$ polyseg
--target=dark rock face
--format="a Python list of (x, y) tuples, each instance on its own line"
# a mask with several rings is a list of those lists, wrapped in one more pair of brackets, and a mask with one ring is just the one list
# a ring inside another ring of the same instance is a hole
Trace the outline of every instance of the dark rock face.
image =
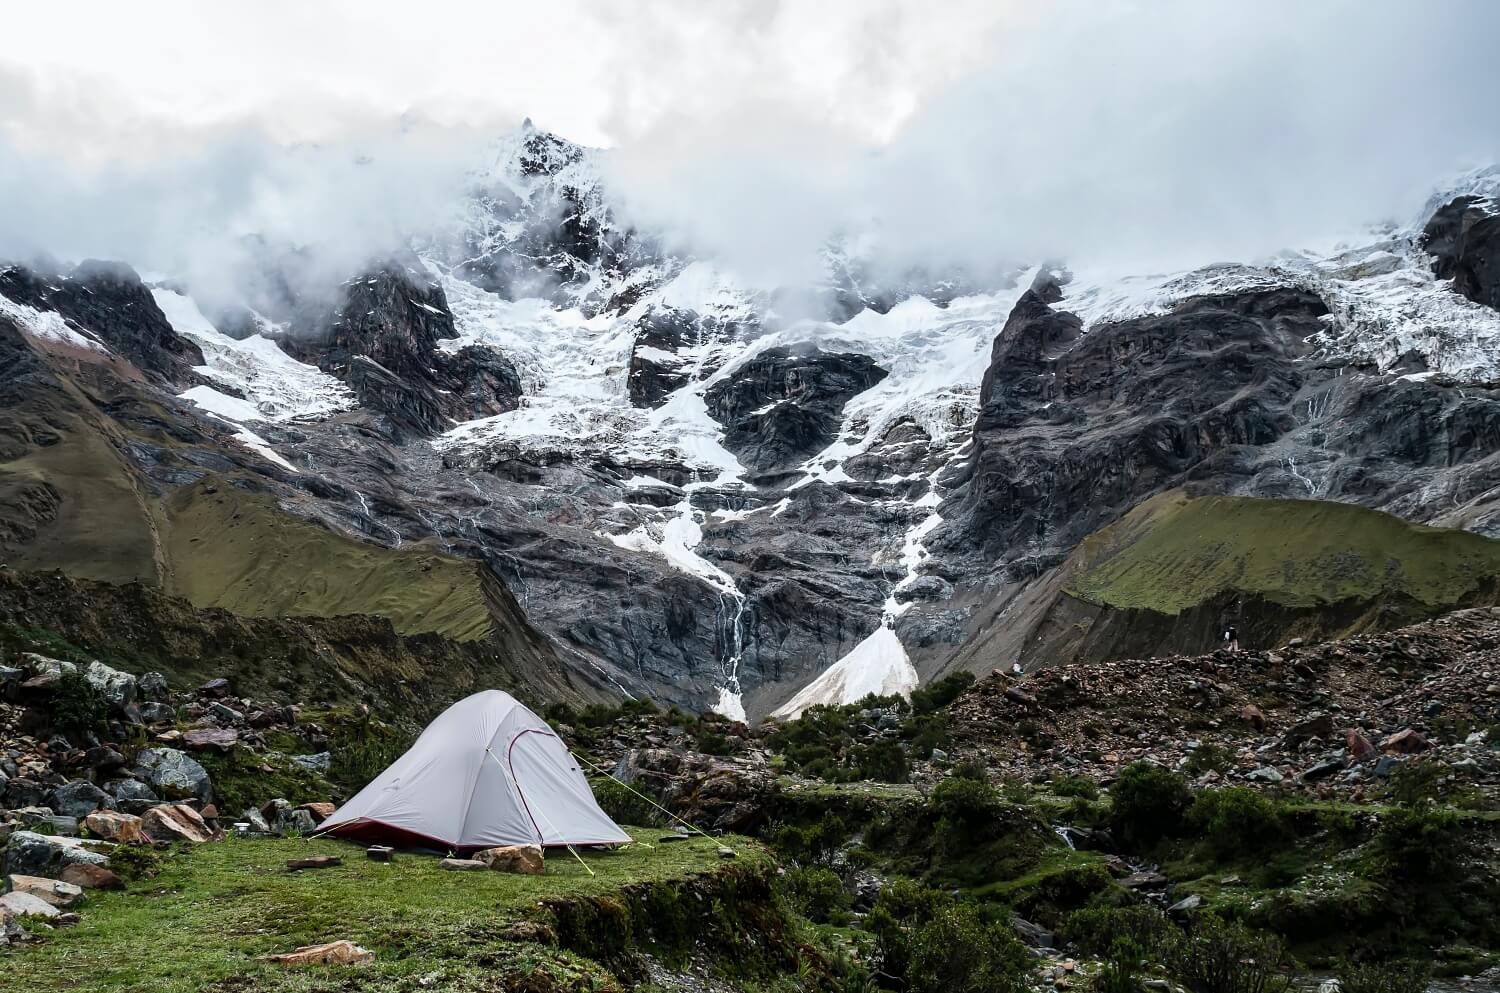
[(954, 484), (964, 487), (953, 522), (935, 541), (959, 554), (976, 553), (985, 560), (1013, 561), (1026, 556), (1051, 565), (1083, 537), (1208, 459), (1241, 447), (1269, 444), (1296, 425), (1288, 408), (1306, 374), (1295, 362), (1325, 309), (1317, 297), (1303, 291), (1279, 290), (1230, 298), (1198, 298), (1184, 302), (1171, 313), (1105, 326), (1080, 337), (1080, 322), (1070, 314), (1055, 311), (1032, 290), (1023, 295), (998, 336), (982, 386), (973, 453)]
[(710, 412), (726, 428), (725, 445), (745, 464), (760, 470), (793, 465), (816, 453), (837, 438), (842, 422), (842, 411), (848, 400), (880, 382), (888, 374), (866, 355), (772, 347), (737, 369), (731, 379), (712, 386), (704, 395)]
[(0, 294), (37, 309), (54, 311), (88, 330), (152, 379), (174, 385), (190, 385), (200, 380), (192, 368), (205, 362), (197, 346), (176, 333), (135, 271), (122, 263), (86, 260), (66, 276), (50, 277), (17, 267), (0, 270)]
[(1423, 230), (1422, 246), (1435, 258), (1433, 269), (1438, 276), (1453, 280), (1453, 289), (1472, 301), (1500, 310), (1500, 210), (1493, 201), (1467, 196), (1455, 199), (1437, 211)]
[(428, 436), (444, 431), (455, 420), (468, 420), (514, 409), (522, 392), (519, 377), (510, 361), (494, 349), (471, 345), (451, 354), (440, 349), (440, 342), (458, 338), (444, 292), (412, 266), (393, 261), (347, 283), (342, 305), (320, 322), (311, 335), (296, 335), (283, 339), (282, 346), (294, 355), (344, 379), (364, 406), (386, 416), (397, 439)]
[(689, 374), (676, 352), (691, 341), (698, 329), (690, 314), (682, 311), (654, 308), (640, 321), (635, 342), (632, 349), (627, 379), (628, 394), (632, 405), (639, 407), (656, 407), (671, 393), (689, 382)]

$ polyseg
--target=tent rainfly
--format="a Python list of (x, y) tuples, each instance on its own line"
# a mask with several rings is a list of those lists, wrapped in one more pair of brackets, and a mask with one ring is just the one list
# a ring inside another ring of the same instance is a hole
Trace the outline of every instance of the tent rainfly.
[(353, 840), (473, 851), (496, 846), (523, 844), (550, 846), (628, 843), (633, 840), (598, 807), (586, 778), (556, 733), (540, 718), (504, 691), (486, 690), (458, 701), (436, 718), (408, 751), (320, 825), (319, 830)]

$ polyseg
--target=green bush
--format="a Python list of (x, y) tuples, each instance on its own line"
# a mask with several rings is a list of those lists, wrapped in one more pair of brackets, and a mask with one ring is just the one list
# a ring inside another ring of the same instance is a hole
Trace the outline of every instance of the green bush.
[(901, 988), (918, 993), (1019, 993), (1026, 988), (1032, 959), (1006, 918), (987, 915), (974, 903), (959, 901), (940, 891), (923, 888), (902, 879), (883, 891), (864, 924), (875, 936), (883, 973), (901, 983)]
[(820, 820), (814, 824), (806, 826), (787, 824), (774, 825), (767, 833), (767, 838), (774, 849), (800, 866), (831, 866), (838, 851), (851, 833), (841, 818), (831, 811), (825, 811)]
[(108, 703), (102, 692), (78, 672), (62, 674), (53, 695), (52, 702), (52, 722), (64, 734), (78, 735), (104, 731), (108, 713)]
[(1164, 837), (1177, 834), (1182, 826), (1183, 816), (1191, 800), (1191, 795), (1183, 775), (1143, 761), (1138, 761), (1126, 767), (1110, 789), (1112, 801), (1111, 825), (1120, 841), (1138, 849), (1149, 848)]
[(964, 851), (980, 843), (988, 837), (1004, 809), (1003, 801), (997, 791), (987, 783), (974, 779), (950, 776), (939, 783), (930, 797), (929, 804), (937, 819), (935, 834), (939, 849), (950, 852)]
[(131, 881), (154, 878), (160, 871), (163, 865), (163, 857), (150, 847), (131, 845), (117, 845), (110, 850), (108, 858), (108, 868), (123, 880)]
[(1195, 776), (1211, 771), (1221, 773), (1231, 768), (1235, 763), (1234, 753), (1226, 747), (1215, 744), (1204, 744), (1191, 752), (1185, 767), (1188, 773)]
[(1382, 816), (1373, 843), (1386, 875), (1397, 880), (1417, 882), (1440, 882), (1456, 878), (1460, 874), (1467, 845), (1458, 814), (1424, 803), (1398, 806)]
[(1201, 835), (1216, 857), (1222, 858), (1261, 851), (1279, 842), (1285, 836), (1285, 827), (1277, 805), (1256, 790), (1241, 787), (1202, 791), (1195, 797), (1187, 815), (1187, 824)]
[(663, 826), (666, 822), (666, 815), (652, 804), (611, 777), (601, 776), (590, 781), (594, 796), (601, 809), (616, 823), (638, 826), (655, 827)]
[(1174, 927), (1162, 911), (1151, 905), (1137, 904), (1123, 907), (1091, 907), (1074, 911), (1065, 918), (1060, 929), (1061, 937), (1087, 955), (1102, 956), (1110, 953), (1118, 941), (1124, 940), (1142, 948), (1154, 949), (1163, 946)]
[(851, 900), (839, 876), (830, 869), (815, 866), (789, 869), (778, 878), (778, 887), (782, 895), (796, 912), (816, 922), (840, 925), (846, 923)]
[(1051, 792), (1058, 796), (1080, 798), (1090, 801), (1097, 799), (1099, 794), (1098, 788), (1094, 781), (1086, 777), (1078, 775), (1067, 775), (1060, 777), (1051, 784)]
[(1142, 946), (1127, 938), (1119, 938), (1114, 941), (1104, 958), (1101, 967), (1091, 980), (1091, 989), (1097, 993), (1141, 993), (1141, 975), (1145, 954)]
[(975, 674), (966, 671), (951, 674), (913, 692), (910, 699), (911, 709), (918, 714), (928, 714), (940, 710), (953, 702), (975, 682)]
[(1430, 983), (1432, 970), (1429, 964), (1401, 960), (1382, 962), (1355, 962), (1347, 960), (1340, 962), (1336, 970), (1340, 993), (1425, 993)]
[(1196, 920), (1186, 931), (1178, 933), (1166, 946), (1166, 960), (1169, 971), (1192, 993), (1286, 993), (1291, 985), (1286, 951), (1280, 939), (1265, 932), (1254, 931), (1237, 922), (1227, 922), (1210, 913)]

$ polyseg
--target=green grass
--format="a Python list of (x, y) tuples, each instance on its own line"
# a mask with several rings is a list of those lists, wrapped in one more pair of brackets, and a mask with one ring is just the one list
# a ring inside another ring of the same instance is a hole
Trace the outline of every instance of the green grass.
[(1402, 595), (1427, 606), (1454, 606), (1493, 590), (1500, 573), (1500, 542), (1471, 533), (1412, 525), (1391, 515), (1351, 505), (1323, 501), (1271, 500), (1220, 496), (1190, 499), (1175, 491), (1147, 501), (1116, 524), (1085, 540), (1082, 565), (1068, 592), (1087, 600), (1119, 608), (1134, 608), (1176, 614), (1230, 590), (1291, 607), (1307, 607), (1347, 600)]
[(185, 597), (199, 607), (220, 607), (248, 616), (273, 616), (370, 614), (388, 618), (401, 634), (436, 632), (458, 641), (478, 640), (488, 635), (492, 622), (477, 564), (419, 548), (397, 551), (343, 536), (279, 511), (267, 497), (219, 484), (214, 494), (199, 485), (184, 489), (168, 502), (170, 529), (165, 542), (172, 575), (169, 591)]
[[(0, 951), (0, 990), (186, 993), (213, 987), (242, 992), (340, 988), (416, 990), (416, 978), (436, 973), (446, 978), (442, 989), (497, 989), (495, 973), (540, 968), (587, 978), (591, 971), (608, 978), (598, 964), (528, 940), (549, 917), (538, 901), (554, 899), (618, 898), (625, 888), (742, 870), (767, 870), (770, 857), (753, 842), (729, 837), (740, 858), (728, 863), (716, 855), (720, 841), (704, 839), (582, 855), (593, 876), (565, 851), (549, 852), (545, 877), (442, 871), (435, 857), (399, 853), (390, 865), (368, 861), (359, 847), (334, 840), (226, 840), (175, 854), (157, 877), (132, 884), (129, 892), (93, 894), (81, 908), (81, 925), (48, 933), (45, 942)], [(256, 962), (255, 956), (345, 937), (375, 951), (377, 960), (367, 967), (292, 970)], [(343, 855), (341, 867), (291, 873), (284, 860), (316, 854)], [(660, 832), (632, 829), (631, 834), (647, 841)]]

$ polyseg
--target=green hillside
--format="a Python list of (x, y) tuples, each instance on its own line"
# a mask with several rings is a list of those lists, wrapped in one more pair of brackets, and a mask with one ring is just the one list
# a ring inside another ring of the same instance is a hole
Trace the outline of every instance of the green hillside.
[(1229, 590), (1290, 607), (1312, 607), (1338, 601), (1403, 596), (1427, 606), (1456, 606), (1494, 586), (1500, 574), (1500, 542), (1468, 532), (1417, 526), (1387, 514), (1343, 503), (1216, 496), (1192, 499), (1174, 491), (1146, 502), (1116, 524), (1089, 537), (1081, 550), (1082, 566), (1070, 582), (1068, 592), (1096, 604), (1177, 614)]

